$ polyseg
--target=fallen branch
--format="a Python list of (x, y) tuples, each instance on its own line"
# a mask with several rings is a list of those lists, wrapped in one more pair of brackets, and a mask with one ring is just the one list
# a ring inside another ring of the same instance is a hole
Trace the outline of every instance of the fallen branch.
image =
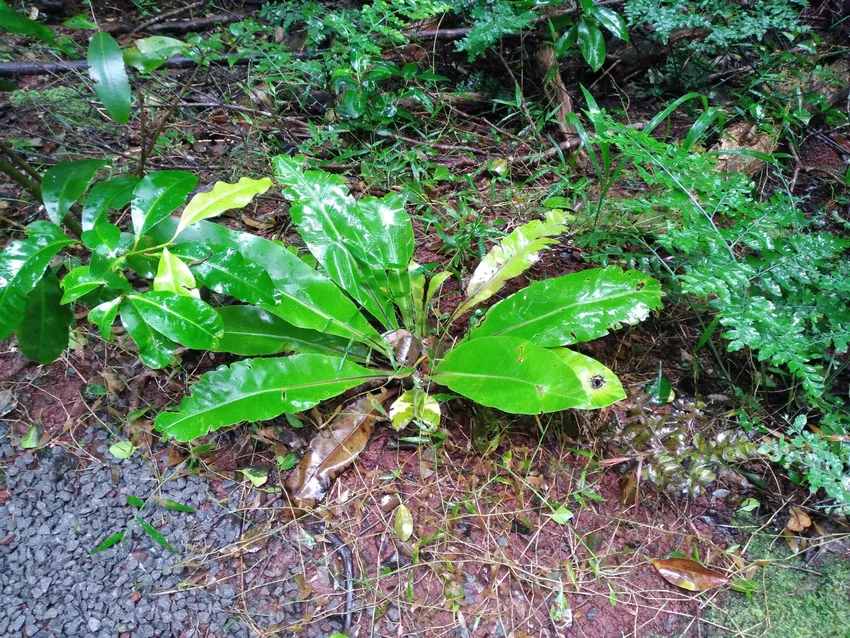
[[(85, 71), (88, 67), (87, 60), (50, 62), (46, 61), (30, 62), (10, 62), (0, 63), (0, 77), (11, 77), (55, 74), (60, 73)], [(191, 68), (198, 64), (199, 59), (183, 56), (171, 56), (164, 61), (162, 68), (180, 69)], [(217, 66), (240, 65), (246, 65), (253, 61), (266, 57), (260, 54), (249, 54), (234, 61), (224, 57), (208, 59), (209, 64)], [(307, 59), (322, 52), (318, 51), (314, 53), (294, 52), (290, 54), (297, 59)]]
[(162, 33), (177, 33), (200, 32), (218, 25), (225, 25), (244, 20), (248, 15), (241, 13), (219, 14), (200, 18), (168, 22), (146, 23), (138, 26), (125, 23), (117, 23), (105, 24), (102, 30), (111, 34), (136, 33), (143, 31)]

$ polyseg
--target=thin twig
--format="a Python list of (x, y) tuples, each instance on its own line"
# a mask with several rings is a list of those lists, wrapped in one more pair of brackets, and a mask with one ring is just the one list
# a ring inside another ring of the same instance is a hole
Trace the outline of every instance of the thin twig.
[(137, 175), (139, 176), (143, 175), (145, 162), (152, 152), (159, 137), (168, 121), (174, 114), (179, 104), (194, 81), (203, 62), (203, 58), (194, 69), (188, 81), (184, 83), (179, 92), (172, 101), (166, 113), (161, 116), (151, 132), (149, 141), (142, 140), (142, 148)]
[(200, 0), (191, 4), (164, 12), (137, 26), (130, 31), (129, 34), (133, 35), (151, 26), (164, 20), (199, 7), (205, 4), (205, 0)]

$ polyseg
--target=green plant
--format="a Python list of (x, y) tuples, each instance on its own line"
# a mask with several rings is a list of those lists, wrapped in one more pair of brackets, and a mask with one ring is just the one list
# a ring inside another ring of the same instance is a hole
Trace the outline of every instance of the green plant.
[[(507, 281), (523, 273), (566, 227), (567, 215), (559, 209), (514, 230), (488, 253), (473, 274), (463, 299), (447, 319), (433, 322), (430, 307), (448, 273), (425, 277), (425, 270), (413, 262), (413, 229), (400, 195), (354, 200), (340, 177), (302, 168), (301, 161), (279, 155), (273, 163), (299, 233), (318, 263), (318, 270), (278, 243), (202, 220), (244, 205), (271, 186), (271, 180), (242, 178), (237, 184), (218, 183), (211, 191), (195, 195), (177, 219), (170, 216), (196, 186), (197, 178), (183, 171), (153, 172), (141, 179), (123, 176), (95, 184), (83, 204), (82, 242), (90, 251), (89, 263), (75, 268), (60, 280), (48, 265), (56, 254), (75, 243), (57, 226), (106, 163), (92, 160), (57, 164), (43, 178), (44, 202), (51, 220), (31, 223), (28, 238), (11, 243), (0, 257), (2, 338), (16, 332), (23, 353), (45, 364), (57, 357), (67, 345), (71, 302), (92, 305), (88, 316), (106, 340), (112, 338), (111, 326), (118, 316), (147, 366), (161, 369), (172, 362), (177, 346), (253, 357), (205, 374), (176, 410), (161, 412), (154, 422), (160, 433), (187, 442), (222, 427), (301, 412), (366, 382), (401, 382), (412, 420), (434, 426), (434, 401), (427, 396), (431, 385), (442, 385), (483, 405), (519, 414), (599, 408), (625, 396), (617, 377), (599, 362), (565, 347), (598, 338), (612, 327), (638, 322), (661, 303), (659, 282), (638, 272), (606, 267), (537, 282), (497, 303), (461, 341), (448, 333), (453, 322), (497, 293)], [(346, 437), (362, 434), (377, 418), (375, 403), (390, 398), (395, 390), (379, 398), (363, 399), (345, 414)], [(108, 211), (130, 204), (132, 232), (122, 230), (108, 219)], [(237, 299), (246, 305), (210, 306), (201, 287)], [(291, 357), (262, 357), (295, 350)], [(134, 286), (124, 274), (135, 271)]]
[(707, 485), (715, 481), (720, 470), (750, 460), (756, 456), (757, 447), (742, 429), (720, 431), (709, 439), (702, 433), (711, 425), (712, 419), (694, 399), (676, 398), (669, 410), (660, 410), (653, 405), (652, 394), (646, 388), (629, 398), (628, 420), (605, 434), (619, 452), (642, 459), (642, 475), (657, 486), (694, 497), (701, 493)]
[(764, 0), (753, 4), (723, 0), (629, 0), (624, 5), (624, 13), (631, 28), (648, 30), (651, 37), (668, 50), (669, 56), (660, 76), (665, 80), (673, 78), (680, 85), (699, 87), (715, 70), (720, 55), (731, 51), (740, 55), (747, 55), (746, 50), (759, 50), (772, 33), (791, 42), (810, 30), (801, 22), (800, 14), (806, 3), (795, 0)]
[[(819, 433), (805, 436), (798, 432), (793, 445), (778, 444), (773, 455), (802, 470), (812, 489), (824, 488), (842, 509), (848, 506), (846, 486), (850, 469), (850, 448), (845, 438), (850, 429), (850, 412), (841, 386), (850, 336), (850, 263), (846, 258), (850, 240), (819, 229), (818, 219), (806, 219), (793, 197), (781, 188), (761, 199), (753, 182), (746, 175), (718, 173), (713, 155), (696, 152), (694, 145), (716, 115), (709, 109), (699, 117), (681, 146), (659, 141), (648, 134), (684, 97), (656, 117), (644, 131), (630, 130), (594, 107), (587, 111), (596, 131), (595, 140), (583, 133), (587, 143), (595, 145), (607, 157), (615, 147), (621, 155), (616, 170), (600, 170), (604, 193), (612, 180), (604, 176), (620, 173), (629, 165), (646, 189), (637, 197), (604, 201), (610, 219), (625, 227), (624, 220), (632, 219), (632, 226), (615, 236), (607, 234), (601, 201), (594, 220), (601, 223), (581, 241), (596, 248), (592, 258), (607, 263), (612, 256), (638, 265), (669, 280), (672, 290), (705, 298), (716, 314), (702, 341), (707, 341), (719, 325), (731, 351), (749, 349), (761, 363), (760, 379), (789, 371), (798, 382), (812, 410), (820, 412)], [(771, 157), (758, 154), (764, 161), (775, 162)], [(791, 401), (786, 409), (799, 410)]]

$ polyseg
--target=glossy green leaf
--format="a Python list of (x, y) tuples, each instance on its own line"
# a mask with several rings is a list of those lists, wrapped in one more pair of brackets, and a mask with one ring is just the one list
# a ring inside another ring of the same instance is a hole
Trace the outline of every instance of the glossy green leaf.
[(235, 305), (215, 309), (223, 321), (224, 331), (215, 351), (232, 353), (244, 356), (255, 356), (275, 354), (283, 352), (309, 352), (349, 358), (355, 361), (362, 360), (369, 354), (363, 346), (343, 338), (293, 326), (275, 314), (257, 306), (243, 305)]
[(332, 279), (387, 328), (398, 328), (393, 308), (385, 292), (380, 289), (380, 280), (370, 267), (358, 259), (371, 238), (362, 218), (356, 200), (349, 194), (344, 178), (321, 171), (303, 171), (297, 159), (278, 155), (273, 161), (277, 178), (285, 187), (282, 194), (292, 202), (289, 212), (307, 246)]
[(540, 251), (556, 242), (554, 237), (566, 231), (564, 223), (568, 218), (567, 214), (559, 210), (547, 211), (545, 221), (535, 220), (517, 228), (495, 246), (490, 251), (480, 263), (474, 272), (466, 290), (467, 300), (454, 312), (457, 317), (476, 305), (488, 299), (504, 286), (508, 280), (519, 275), (538, 261)]
[(85, 13), (81, 13), (71, 17), (63, 22), (63, 25), (76, 29), (89, 30), (98, 30), (97, 24), (89, 20), (89, 14)]
[(195, 187), (198, 181), (197, 177), (186, 171), (171, 170), (151, 173), (145, 176), (135, 188), (131, 206), (131, 214), (134, 231), (137, 239), (164, 219), (185, 202), (187, 196)]
[(9, 8), (0, 6), (0, 29), (21, 35), (31, 35), (45, 42), (52, 43), (54, 40), (54, 34), (51, 29)]
[(104, 340), (109, 341), (113, 338), (111, 328), (117, 316), (119, 306), (122, 300), (120, 296), (116, 298), (102, 303), (90, 310), (88, 314), (88, 320), (97, 326), (101, 335)]
[(387, 377), (386, 372), (365, 369), (355, 363), (338, 358), (315, 354), (298, 354), (290, 357), (257, 359), (247, 359), (205, 374), (192, 386), (190, 395), (185, 397), (176, 411), (161, 412), (155, 419), (156, 430), (180, 441), (189, 441), (215, 430), (246, 421), (253, 422), (274, 418), (286, 412), (294, 413), (309, 409), (321, 402), (367, 381)]
[(60, 282), (64, 292), (61, 301), (62, 304), (66, 304), (83, 296), (105, 283), (102, 279), (96, 278), (91, 276), (88, 266), (79, 266), (67, 274)]
[(590, 9), (591, 15), (612, 34), (616, 37), (627, 42), (629, 39), (628, 32), (625, 21), (617, 12), (605, 7), (595, 6)]
[(633, 325), (645, 319), (651, 310), (661, 307), (660, 282), (637, 271), (623, 271), (618, 266), (591, 269), (537, 282), (515, 293), (492, 307), (483, 321), (470, 335), (473, 340), (488, 335), (522, 337), (547, 348), (584, 342), (604, 336), (610, 328), (617, 328), (624, 324)]
[(175, 236), (180, 234), (187, 227), (199, 221), (213, 217), (231, 209), (244, 207), (257, 195), (264, 193), (271, 187), (272, 182), (269, 178), (255, 179), (243, 177), (235, 184), (217, 182), (210, 191), (196, 194), (184, 209), (175, 232)]
[(37, 221), (27, 226), (28, 238), (12, 241), (0, 254), (0, 340), (8, 337), (22, 321), (27, 305), (26, 296), (36, 285), (44, 273), (52, 258), (64, 247), (71, 245), (73, 241), (65, 235), (57, 225), (46, 221)]
[(626, 398), (626, 394), (617, 376), (608, 368), (595, 359), (566, 348), (555, 348), (550, 350), (560, 357), (571, 369), (581, 382), (587, 397), (587, 402), (574, 407), (581, 409), (596, 409), (604, 407)]
[(121, 244), (122, 232), (118, 226), (104, 220), (100, 220), (91, 230), (87, 230), (82, 233), (81, 238), (85, 246), (94, 251), (102, 253), (110, 253), (117, 255), (117, 250)]
[(43, 177), (41, 187), (42, 199), (49, 218), (57, 225), (61, 223), (70, 208), (84, 193), (99, 169), (108, 165), (107, 161), (90, 159), (75, 161), (59, 162), (46, 171)]
[(268, 471), (264, 468), (246, 468), (239, 470), (251, 483), (254, 487), (262, 487), (268, 480)]
[(94, 229), (100, 222), (105, 221), (108, 210), (113, 209), (119, 209), (129, 204), (133, 196), (133, 192), (140, 179), (133, 176), (122, 176), (98, 183), (91, 188), (84, 201), (81, 223), (84, 232)]
[(70, 308), (60, 304), (62, 292), (59, 282), (53, 270), (48, 269), (32, 291), (26, 297), (26, 308), (24, 316), (15, 333), (18, 339), (20, 350), (28, 359), (46, 365), (57, 359), (68, 345), (70, 328), (75, 318)]
[(123, 49), (123, 58), (126, 65), (144, 73), (149, 73), (163, 65), (167, 57), (151, 56), (144, 56), (136, 46), (130, 46)]
[(126, 496), (126, 503), (131, 506), (137, 509), (137, 510), (141, 510), (145, 505), (145, 501), (137, 496), (131, 494)]
[(153, 282), (153, 290), (173, 293), (188, 296), (199, 297), (199, 293), (195, 287), (196, 285), (195, 279), (188, 265), (182, 261), (179, 257), (172, 255), (168, 248), (163, 248), (157, 272)]
[(573, 408), (586, 403), (588, 398), (578, 377), (556, 354), (522, 339), (510, 337), (485, 337), (462, 343), (448, 353), (434, 370), (432, 377), (435, 382), (447, 386), (456, 392), (486, 406), (517, 414), (535, 414)]
[(95, 547), (90, 553), (91, 556), (105, 550), (117, 544), (123, 540), (125, 536), (126, 532), (123, 531), (113, 534), (107, 538)]
[(176, 551), (173, 547), (160, 532), (149, 523), (143, 519), (137, 516), (135, 518), (136, 522), (140, 525), (147, 535), (151, 537), (155, 542), (165, 548), (172, 553), (176, 553)]
[(141, 54), (148, 59), (165, 58), (179, 53), (189, 47), (190, 45), (177, 39), (165, 36), (153, 36), (136, 40), (134, 44)]
[(259, 263), (246, 259), (236, 248), (192, 242), (174, 246), (173, 252), (182, 257), (190, 264), (189, 269), (204, 286), (220, 294), (226, 294), (250, 304), (275, 303), (275, 287), (269, 275)]
[(603, 34), (599, 28), (595, 23), (590, 22), (582, 17), (577, 24), (577, 36), (579, 48), (583, 56), (594, 72), (598, 71), (604, 63), (606, 52), (606, 48)]
[(107, 111), (119, 124), (125, 124), (129, 121), (131, 106), (131, 90), (123, 56), (119, 45), (109, 33), (102, 31), (95, 34), (90, 41), (87, 53), (87, 60), (90, 76), (94, 82), (94, 90)]
[(223, 331), (222, 320), (212, 307), (201, 300), (169, 292), (150, 292), (128, 297), (135, 308), (149, 326), (169, 339), (193, 349), (208, 350), (215, 348)]
[[(332, 281), (304, 262), (280, 244), (250, 234), (230, 230), (218, 224), (207, 222), (199, 222), (181, 233), (177, 240), (178, 246), (191, 242), (226, 246), (236, 248), (249, 261), (263, 266), (271, 278), (277, 290), (278, 303), (276, 312), (291, 324), (355, 340), (380, 350), (387, 350), (380, 335), (358, 311), (356, 307)], [(154, 229), (152, 236), (159, 241), (168, 241), (176, 227), (176, 220), (168, 219)]]
[(390, 193), (380, 199), (371, 197), (360, 200), (357, 204), (362, 222), (365, 228), (365, 233), (359, 237), (357, 242), (362, 250), (361, 258), (372, 266), (388, 269), (406, 269), (413, 254), (414, 246), (414, 235), (411, 220), (405, 209), (404, 199), (396, 193)]
[(121, 322), (125, 329), (137, 346), (140, 358), (147, 367), (154, 369), (161, 369), (170, 364), (174, 356), (175, 344), (165, 337), (149, 327), (140, 314), (129, 300), (124, 299), (119, 307)]

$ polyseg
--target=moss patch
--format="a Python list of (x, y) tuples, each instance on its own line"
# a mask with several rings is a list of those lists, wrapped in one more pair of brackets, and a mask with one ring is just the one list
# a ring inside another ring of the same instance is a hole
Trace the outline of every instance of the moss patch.
[[(821, 575), (774, 566), (763, 567), (754, 579), (760, 589), (749, 598), (744, 594), (728, 591), (719, 596), (714, 607), (706, 611), (703, 618), (748, 636), (763, 636), (773, 638), (850, 638), (850, 561), (838, 558), (830, 558), (805, 567)], [(790, 555), (781, 539), (768, 549), (773, 537), (765, 536), (752, 543), (749, 558), (778, 558)], [(704, 635), (719, 636), (728, 634), (704, 625)], [(789, 561), (785, 565), (802, 566), (800, 561)]]
[(78, 91), (70, 87), (61, 86), (40, 91), (32, 90), (19, 90), (12, 93), (9, 99), (10, 105), (17, 107), (26, 107), (35, 108), (58, 122), (70, 128), (82, 127), (89, 128), (108, 128), (99, 126), (101, 118), (95, 116), (94, 110), (91, 106)]

